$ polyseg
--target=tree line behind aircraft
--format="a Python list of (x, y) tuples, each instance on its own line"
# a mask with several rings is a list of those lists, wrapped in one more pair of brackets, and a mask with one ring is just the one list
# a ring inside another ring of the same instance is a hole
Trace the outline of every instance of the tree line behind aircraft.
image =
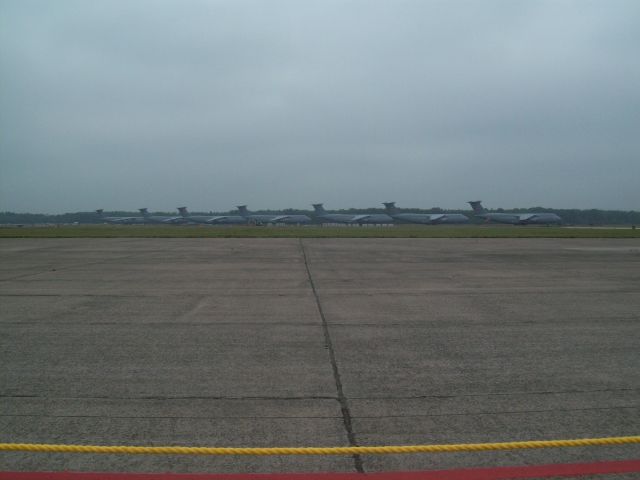
[[(322, 203), (313, 204), (315, 214), (314, 218), (303, 214), (256, 214), (249, 211), (246, 205), (239, 205), (237, 214), (227, 215), (191, 215), (185, 207), (178, 207), (179, 214), (175, 216), (153, 215), (145, 208), (139, 209), (141, 216), (129, 217), (111, 217), (105, 216), (102, 209), (96, 211), (103, 222), (123, 225), (140, 224), (170, 224), (174, 225), (193, 224), (222, 225), (255, 225), (278, 224), (301, 225), (313, 223), (321, 224), (336, 223), (356, 225), (373, 224), (419, 224), (428, 225), (469, 223), (470, 219), (465, 215), (457, 213), (439, 213), (435, 214), (413, 213), (403, 213), (399, 211), (394, 202), (384, 202), (386, 213), (370, 213), (358, 214), (330, 213), (325, 210)], [(486, 212), (480, 201), (469, 201), (475, 216), (487, 222), (492, 222), (516, 225), (539, 225), (562, 224), (562, 220), (557, 214), (548, 212), (524, 213), (500, 213)]]

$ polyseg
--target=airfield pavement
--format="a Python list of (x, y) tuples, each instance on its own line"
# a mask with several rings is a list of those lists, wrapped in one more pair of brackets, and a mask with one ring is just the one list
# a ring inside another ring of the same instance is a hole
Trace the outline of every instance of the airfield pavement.
[[(202, 239), (0, 239), (0, 442), (120, 445), (251, 446), (324, 446), (434, 444), (640, 435), (640, 240), (631, 239)], [(356, 471), (354, 457), (222, 457), (0, 453), (0, 470), (172, 472), (269, 472)], [(640, 445), (494, 452), (361, 456), (365, 472), (640, 459)]]

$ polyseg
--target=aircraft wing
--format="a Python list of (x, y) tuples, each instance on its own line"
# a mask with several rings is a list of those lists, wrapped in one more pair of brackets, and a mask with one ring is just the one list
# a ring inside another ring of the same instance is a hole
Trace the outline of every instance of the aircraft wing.
[(274, 222), (274, 223), (286, 220), (291, 217), (289, 216), (291, 215), (280, 215), (282, 216), (277, 216), (271, 219), (270, 222)]
[(136, 221), (140, 219), (140, 217), (117, 217), (119, 218), (114, 218), (109, 221), (111, 221), (117, 223), (125, 223), (132, 222)]
[(175, 216), (177, 217), (173, 217), (162, 220), (162, 223), (181, 223), (185, 222), (186, 219), (180, 216)]
[(522, 214), (520, 215), (519, 216), (519, 220), (522, 222), (527, 222), (531, 221), (537, 217), (539, 215), (535, 214)]
[(206, 220), (207, 223), (218, 223), (225, 220), (226, 219), (230, 217), (226, 216), (214, 216), (216, 217), (212, 217)]
[(364, 221), (370, 218), (372, 216), (369, 214), (366, 214), (362, 215), (356, 215), (348, 221), (350, 222), (348, 223), (359, 223)]
[(442, 221), (446, 218), (446, 215), (444, 214), (431, 214), (433, 215), (429, 215), (430, 221), (432, 223), (438, 223)]

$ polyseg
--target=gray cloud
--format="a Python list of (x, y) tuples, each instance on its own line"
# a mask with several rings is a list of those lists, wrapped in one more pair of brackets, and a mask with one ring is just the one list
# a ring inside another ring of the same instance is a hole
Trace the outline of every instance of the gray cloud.
[(395, 200), (402, 206), (462, 208), (470, 197), (483, 199), (488, 206), (533, 206), (638, 209), (640, 102), (640, 31), (636, 26), (640, 5), (634, 1), (490, 1), (242, 1), (32, 2), (4, 1), (0, 21), (0, 210), (57, 212), (99, 208), (129, 210), (140, 206), (168, 210), (185, 203), (193, 210), (225, 210), (242, 201), (254, 208), (307, 207), (310, 202), (325, 201), (328, 207), (376, 206), (382, 201)]

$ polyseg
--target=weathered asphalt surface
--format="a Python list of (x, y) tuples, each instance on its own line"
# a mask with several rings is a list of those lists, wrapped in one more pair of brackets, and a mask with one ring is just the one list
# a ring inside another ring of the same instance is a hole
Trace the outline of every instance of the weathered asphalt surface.
[[(49, 239), (1, 239), (0, 252), (0, 442), (215, 446), (309, 446), (430, 444), (640, 435), (640, 244), (639, 240), (503, 239)], [(199, 457), (0, 453), (0, 469), (159, 472), (224, 472), (385, 471), (629, 459), (640, 457), (638, 445), (508, 452), (341, 457)]]

